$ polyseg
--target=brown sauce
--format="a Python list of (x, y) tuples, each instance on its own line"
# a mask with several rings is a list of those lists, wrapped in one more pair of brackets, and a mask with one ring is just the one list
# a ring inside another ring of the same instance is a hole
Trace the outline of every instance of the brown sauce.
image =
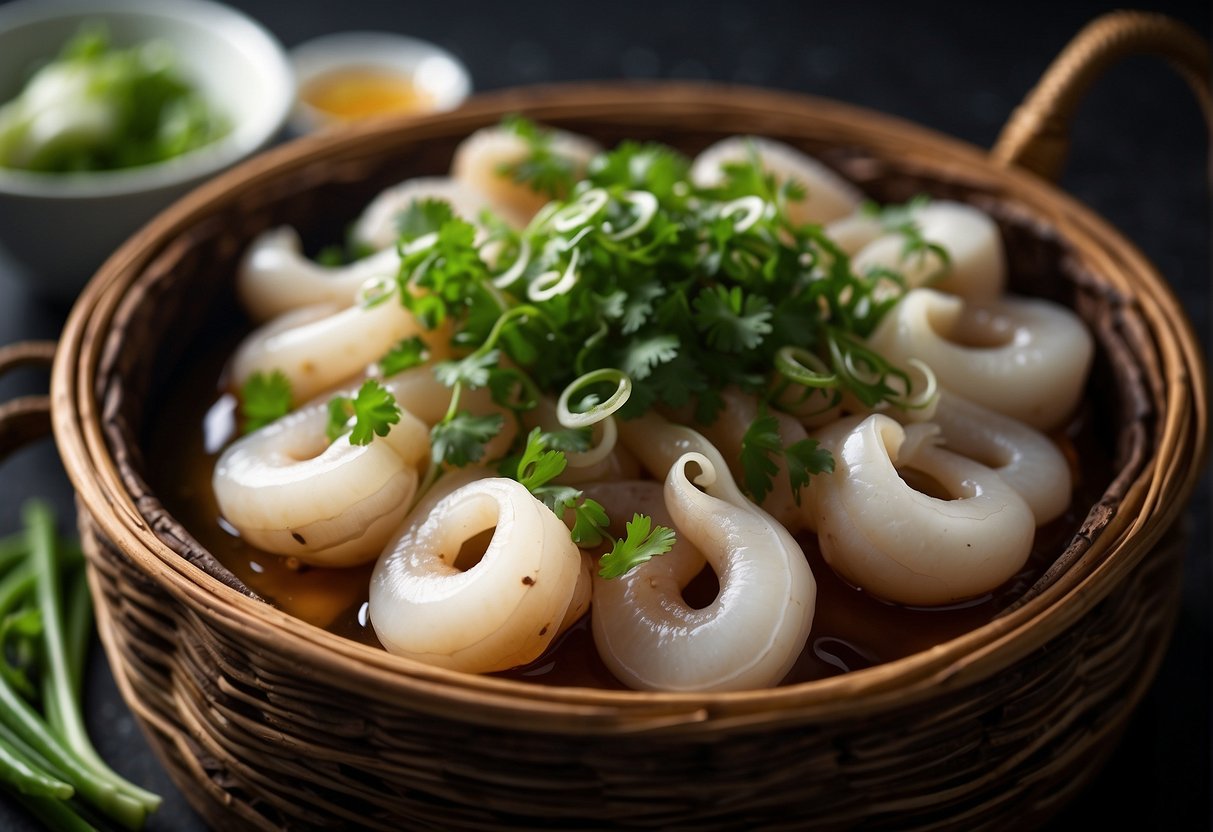
[[(372, 564), (345, 570), (302, 566), (247, 545), (221, 520), (209, 481), (222, 442), (235, 430), (232, 398), (217, 388), (224, 349), (188, 368), (154, 414), (147, 445), (151, 485), (169, 511), (240, 580), (268, 602), (290, 614), (344, 637), (379, 647), (365, 612)], [(1031, 557), (1018, 574), (988, 595), (946, 608), (911, 608), (883, 602), (843, 582), (824, 561), (811, 534), (799, 538), (818, 584), (816, 612), (808, 645), (784, 681), (784, 685), (824, 678), (902, 658), (930, 648), (986, 624), (1023, 594), (1061, 553), (1110, 478), (1110, 466), (1085, 418), (1078, 418), (1064, 434), (1055, 437), (1074, 466), (1076, 492), (1070, 509), (1059, 519), (1037, 530)], [(596, 654), (587, 616), (563, 634), (539, 660), (499, 675), (543, 684), (623, 689)], [(716, 590), (710, 570), (687, 589), (691, 605), (706, 605)], [(915, 481), (916, 485), (931, 491), (930, 483)]]

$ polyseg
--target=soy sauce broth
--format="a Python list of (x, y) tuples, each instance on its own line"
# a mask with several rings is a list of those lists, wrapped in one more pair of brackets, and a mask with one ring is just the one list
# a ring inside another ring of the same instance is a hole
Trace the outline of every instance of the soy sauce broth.
[[(374, 563), (346, 569), (313, 568), (247, 545), (221, 517), (210, 485), (214, 465), (223, 446), (235, 435), (235, 398), (221, 387), (222, 362), (235, 346), (235, 339), (202, 355), (187, 367), (153, 412), (146, 444), (150, 483), (168, 510), (228, 569), (253, 592), (285, 612), (338, 635), (373, 646), (380, 646), (367, 617), (368, 584)], [(899, 659), (938, 645), (988, 623), (1024, 593), (1063, 550), (1110, 478), (1110, 464), (1096, 440), (1086, 411), (1055, 437), (1072, 464), (1076, 494), (1064, 516), (1038, 529), (1029, 561), (1012, 579), (985, 596), (944, 608), (914, 608), (886, 603), (847, 584), (825, 564), (812, 534), (798, 537), (817, 582), (816, 612), (808, 644), (782, 684), (791, 684), (825, 678)], [(536, 661), (497, 675), (541, 684), (623, 689), (597, 655), (586, 615), (565, 633)], [(715, 577), (708, 569), (686, 589), (689, 603), (706, 606), (716, 592)]]

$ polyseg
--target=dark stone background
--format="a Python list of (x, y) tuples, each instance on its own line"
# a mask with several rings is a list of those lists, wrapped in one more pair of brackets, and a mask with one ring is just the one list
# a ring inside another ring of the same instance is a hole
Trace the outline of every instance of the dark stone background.
[[(737, 82), (811, 93), (890, 113), (985, 147), (991, 146), (1006, 118), (1068, 39), (1088, 20), (1115, 7), (1109, 2), (893, 3), (832, 2), (673, 2), (622, 0), (592, 7), (573, 3), (430, 3), (359, 0), (240, 0), (234, 3), (265, 24), (289, 47), (326, 32), (363, 29), (395, 30), (439, 42), (467, 62), (478, 90), (537, 82), (627, 78), (682, 78)], [(1210, 190), (1207, 132), (1187, 89), (1160, 61), (1134, 58), (1109, 72), (1084, 101), (1073, 127), (1074, 153), (1060, 185), (1101, 213), (1138, 245), (1173, 284), (1209, 352)], [(1118, 828), (1210, 829), (1210, 649), (1213, 609), (1210, 599), (1210, 492), (1207, 472), (1187, 515), (1192, 537), (1186, 559), (1183, 607), (1161, 673), (1103, 774), (1051, 828), (1101, 823)], [(96, 650), (88, 678), (88, 716), (101, 751), (119, 770), (167, 797), (150, 828), (188, 832), (201, 826), (150, 753), (116, 690), (101, 651)], [(0, 534), (18, 528), (21, 500), (35, 494), (52, 500), (70, 526), (71, 492), (52, 445), (46, 441), (11, 458), (0, 472)], [(15, 267), (0, 258), (0, 342), (57, 336), (67, 310), (38, 301), (14, 276)], [(1209, 37), (1209, 4), (1174, 1), (1137, 4), (1180, 17)], [(0, 382), (0, 400), (45, 386), (45, 379), (33, 373)], [(32, 829), (10, 801), (0, 796), (0, 829)]]

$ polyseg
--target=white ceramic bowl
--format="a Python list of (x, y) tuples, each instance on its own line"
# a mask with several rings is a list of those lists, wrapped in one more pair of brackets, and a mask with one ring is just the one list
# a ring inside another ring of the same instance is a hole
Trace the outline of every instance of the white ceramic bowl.
[(300, 134), (337, 123), (337, 119), (309, 105), (303, 94), (310, 83), (329, 73), (351, 70), (378, 70), (388, 72), (410, 80), (414, 89), (428, 102), (416, 112), (444, 111), (459, 106), (471, 90), (471, 78), (466, 66), (452, 53), (428, 41), (389, 32), (351, 31), (322, 36), (302, 43), (291, 50), (290, 57), (300, 94), (290, 121), (292, 130)]
[(166, 41), (173, 49), (181, 69), (233, 126), (229, 133), (217, 141), (167, 161), (136, 168), (74, 174), (38, 173), (0, 167), (0, 245), (16, 266), (15, 273), (42, 295), (65, 299), (73, 297), (114, 249), (162, 208), (199, 183), (268, 145), (283, 128), (294, 102), (294, 78), (282, 45), (259, 24), (233, 8), (204, 0), (25, 0), (0, 7), (0, 102), (17, 96), (32, 66), (55, 56), (85, 21), (103, 21), (115, 46), (125, 46), (155, 38)]

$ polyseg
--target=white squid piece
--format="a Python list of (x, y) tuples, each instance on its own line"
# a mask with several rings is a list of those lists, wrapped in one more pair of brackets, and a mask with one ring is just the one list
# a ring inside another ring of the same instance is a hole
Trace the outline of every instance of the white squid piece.
[[(834, 450), (835, 472), (816, 478), (814, 504), (819, 544), (825, 560), (849, 582), (884, 600), (910, 605), (942, 605), (982, 595), (1009, 579), (1022, 567), (1030, 554), (1036, 523), (1031, 508), (996, 472), (977, 462), (934, 446), (934, 427), (927, 425), (902, 426), (885, 415), (868, 416), (840, 438)], [(907, 468), (929, 476), (952, 498), (932, 497), (911, 487), (898, 471)]]
[(883, 234), (865, 245), (855, 253), (852, 264), (855, 273), (862, 274), (874, 267), (884, 267), (902, 274), (909, 288), (926, 286), (977, 301), (994, 300), (1004, 292), (1006, 280), (1005, 254), (998, 225), (984, 212), (964, 203), (940, 200), (929, 202), (912, 210), (910, 216), (927, 242), (940, 245), (947, 251), (950, 261), (946, 264), (935, 252), (927, 251), (905, 256), (906, 235), (898, 232)]
[[(377, 562), (370, 584), (369, 616), (377, 636), (388, 651), (435, 666), (475, 673), (494, 672), (525, 664), (539, 657), (556, 636), (575, 599), (584, 570), (582, 557), (563, 522), (516, 481), (495, 477), (472, 481), (437, 499), (424, 499)], [(463, 570), (456, 561), (465, 542), (491, 531), (491, 538), (479, 562)]]
[(889, 360), (903, 366), (911, 359), (920, 359), (933, 370), (942, 388), (963, 392), (969, 400), (1042, 430), (1054, 429), (1064, 423), (1079, 402), (1094, 353), (1093, 339), (1079, 318), (1068, 309), (1047, 300), (1009, 297), (989, 303), (966, 303), (963, 299), (930, 289), (911, 290), (881, 322), (869, 340), (871, 346)]
[[(682, 456), (688, 453), (697, 453), (707, 458), (715, 471), (729, 471), (728, 465), (720, 451), (699, 432), (686, 426), (673, 423), (649, 411), (640, 417), (619, 421), (619, 438), (651, 476), (664, 480), (672, 468)], [(740, 490), (732, 476), (716, 476), (703, 484), (708, 494), (734, 506), (762, 512)]]
[[(592, 630), (601, 657), (616, 676), (631, 688), (682, 692), (743, 690), (775, 686), (787, 674), (806, 644), (815, 612), (816, 583), (801, 549), (782, 526), (755, 507), (739, 507), (700, 491), (687, 477), (688, 465), (701, 469), (695, 482), (709, 489), (718, 478), (729, 478), (727, 468), (718, 468), (703, 454), (687, 453), (671, 467), (663, 489), (665, 506), (682, 546), (648, 562), (619, 579), (595, 578)], [(716, 598), (703, 609), (693, 609), (682, 599), (681, 590), (698, 572), (702, 557), (716, 573), (720, 587)], [(664, 520), (655, 493), (636, 508), (657, 515), (657, 522)], [(618, 517), (626, 514), (611, 506)]]
[[(491, 126), (477, 131), (464, 140), (456, 149), (451, 163), (451, 175), (454, 180), (484, 195), (500, 215), (518, 227), (524, 227), (550, 199), (550, 195), (534, 190), (527, 183), (518, 183), (501, 168), (524, 160), (531, 153), (527, 142), (507, 127)], [(569, 160), (576, 178), (582, 177), (590, 160), (602, 150), (601, 146), (589, 138), (558, 129), (549, 129), (551, 153)]]
[(212, 486), (222, 516), (253, 546), (309, 564), (334, 567), (355, 565), (376, 558), (403, 520), (416, 492), (420, 470), (429, 454), (428, 428), (406, 410), (387, 435), (365, 446), (350, 445), (348, 434), (330, 443), (326, 435), (327, 406), (319, 401), (298, 410), (236, 441), (222, 453), (213, 471)]
[(353, 306), (345, 308), (330, 304), (308, 306), (281, 315), (250, 333), (241, 343), (230, 361), (230, 376), (234, 385), (239, 386), (255, 373), (279, 370), (290, 380), (294, 404), (304, 402), (363, 373), (395, 344), (406, 337), (421, 336), (436, 354), (447, 340), (439, 334), (429, 332), (394, 298), (372, 307)]
[(787, 202), (787, 215), (792, 222), (798, 224), (812, 223), (823, 224), (850, 214), (858, 208), (863, 199), (862, 193), (851, 183), (820, 161), (784, 143), (761, 137), (737, 136), (721, 140), (702, 151), (694, 160), (689, 175), (695, 186), (706, 188), (718, 186), (725, 181), (724, 165), (749, 161), (751, 152), (756, 154), (764, 170), (773, 175), (779, 184), (790, 179), (804, 186), (807, 192), (803, 200)]
[(1070, 467), (1063, 453), (1048, 436), (1022, 422), (992, 411), (945, 390), (941, 392), (935, 412), (930, 421), (939, 426), (945, 448), (991, 467), (1024, 498), (1033, 512), (1037, 525), (1042, 525), (1062, 515), (1071, 501), (1072, 479)]
[(388, 248), (344, 266), (334, 267), (320, 265), (304, 256), (298, 234), (293, 228), (283, 226), (266, 231), (253, 241), (242, 260), (238, 272), (236, 285), (239, 301), (255, 322), (263, 322), (300, 307), (322, 304), (345, 308), (354, 304), (362, 287), (369, 281), (394, 282), (401, 259), (395, 248)]
[(827, 223), (824, 228), (826, 235), (849, 256), (853, 257), (863, 248), (885, 234), (886, 230), (879, 217), (865, 211), (861, 210)]
[(393, 247), (399, 238), (398, 217), (416, 201), (434, 199), (449, 203), (455, 215), (474, 224), (482, 212), (491, 207), (491, 203), (482, 192), (466, 183), (447, 177), (417, 177), (388, 188), (375, 197), (359, 216), (351, 229), (351, 236), (357, 242), (377, 250)]

